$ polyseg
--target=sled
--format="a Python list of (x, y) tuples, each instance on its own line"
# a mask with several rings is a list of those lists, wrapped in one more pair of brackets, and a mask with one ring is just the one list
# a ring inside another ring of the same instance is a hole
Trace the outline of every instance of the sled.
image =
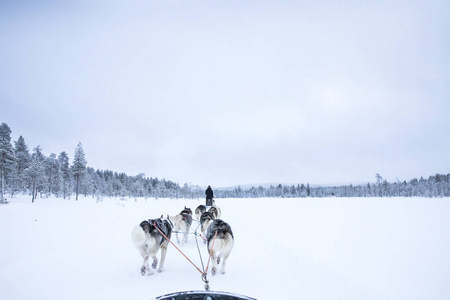
[(255, 300), (257, 299), (246, 296), (236, 294), (232, 293), (215, 291), (185, 291), (183, 292), (178, 292), (157, 297), (155, 300), (183, 300), (187, 299), (192, 300)]
[(204, 205), (208, 208), (209, 206), (209, 208), (215, 205), (215, 200), (211, 199), (206, 199), (206, 205)]

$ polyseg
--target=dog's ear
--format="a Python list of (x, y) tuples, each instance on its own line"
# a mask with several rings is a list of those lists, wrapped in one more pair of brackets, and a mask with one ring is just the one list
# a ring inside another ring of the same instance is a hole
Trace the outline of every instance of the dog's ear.
[(160, 218), (163, 219), (163, 215), (162, 214)]

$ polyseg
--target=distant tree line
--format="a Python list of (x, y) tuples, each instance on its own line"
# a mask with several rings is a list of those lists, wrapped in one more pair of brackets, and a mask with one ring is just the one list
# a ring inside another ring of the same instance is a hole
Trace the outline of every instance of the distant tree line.
[[(57, 155), (52, 153), (48, 156), (44, 155), (40, 146), (36, 146), (31, 152), (21, 135), (12, 146), (11, 137), (11, 129), (4, 122), (0, 126), (0, 177), (1, 193), (0, 203), (4, 203), (7, 193), (12, 197), (18, 194), (29, 194), (33, 203), (37, 197), (48, 197), (52, 195), (64, 199), (69, 199), (73, 196), (78, 200), (78, 195), (91, 196), (99, 199), (104, 196), (109, 197), (133, 197), (170, 198), (205, 198), (204, 190), (198, 186), (185, 184), (181, 187), (178, 183), (169, 180), (147, 177), (143, 173), (133, 176), (108, 170), (100, 170), (88, 167), (83, 148), (81, 142), (76, 146), (72, 163), (70, 163), (69, 155), (64, 151)], [(317, 187), (312, 187), (308, 184), (288, 185), (281, 184), (268, 187), (252, 187), (248, 189), (236, 188), (214, 190), (215, 198), (301, 197), (446, 197), (450, 197), (450, 174), (444, 175), (438, 174), (424, 178), (389, 183), (378, 174), (375, 175), (376, 182), (363, 185), (352, 185)]]
[(422, 177), (419, 179), (415, 178), (408, 181), (398, 181), (391, 183), (384, 179), (378, 174), (376, 174), (376, 183), (368, 183), (364, 185), (356, 185), (328, 186), (312, 187), (308, 184), (286, 185), (281, 184), (267, 188), (261, 186), (248, 189), (243, 189), (239, 187), (229, 190), (215, 191), (215, 196), (219, 198), (248, 198), (271, 197), (293, 198), (314, 197), (450, 197), (450, 175), (436, 174), (425, 179)]

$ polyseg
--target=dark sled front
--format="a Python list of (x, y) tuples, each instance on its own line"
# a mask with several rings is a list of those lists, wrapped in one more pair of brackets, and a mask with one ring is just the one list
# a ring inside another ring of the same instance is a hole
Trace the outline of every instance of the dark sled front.
[(211, 291), (186, 291), (184, 292), (178, 292), (157, 297), (155, 300), (255, 300), (257, 299), (246, 296), (225, 292)]

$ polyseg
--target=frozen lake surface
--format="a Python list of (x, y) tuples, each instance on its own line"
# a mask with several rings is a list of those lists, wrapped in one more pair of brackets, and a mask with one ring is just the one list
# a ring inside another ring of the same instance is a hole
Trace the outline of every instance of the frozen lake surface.
[[(409, 299), (450, 299), (450, 199), (446, 198), (265, 198), (261, 199), (215, 199), (222, 212), (222, 219), (231, 225), (235, 239), (234, 248), (228, 260), (226, 274), (208, 275), (212, 290), (236, 293), (260, 299)], [(19, 196), (6, 205), (0, 206), (0, 300), (95, 299), (149, 299), (173, 292), (205, 289), (200, 273), (170, 244), (163, 272), (146, 277), (140, 274), (142, 258), (131, 242), (131, 229), (143, 220), (157, 218), (162, 214), (176, 215), (186, 206), (193, 210), (205, 201), (194, 199), (105, 199), (98, 203), (92, 198), (65, 200), (56, 198), (38, 199), (33, 204), (30, 197)], [(201, 266), (194, 235), (190, 235), (187, 244), (180, 248), (197, 266)], [(208, 256), (205, 245), (199, 240), (205, 265)]]

